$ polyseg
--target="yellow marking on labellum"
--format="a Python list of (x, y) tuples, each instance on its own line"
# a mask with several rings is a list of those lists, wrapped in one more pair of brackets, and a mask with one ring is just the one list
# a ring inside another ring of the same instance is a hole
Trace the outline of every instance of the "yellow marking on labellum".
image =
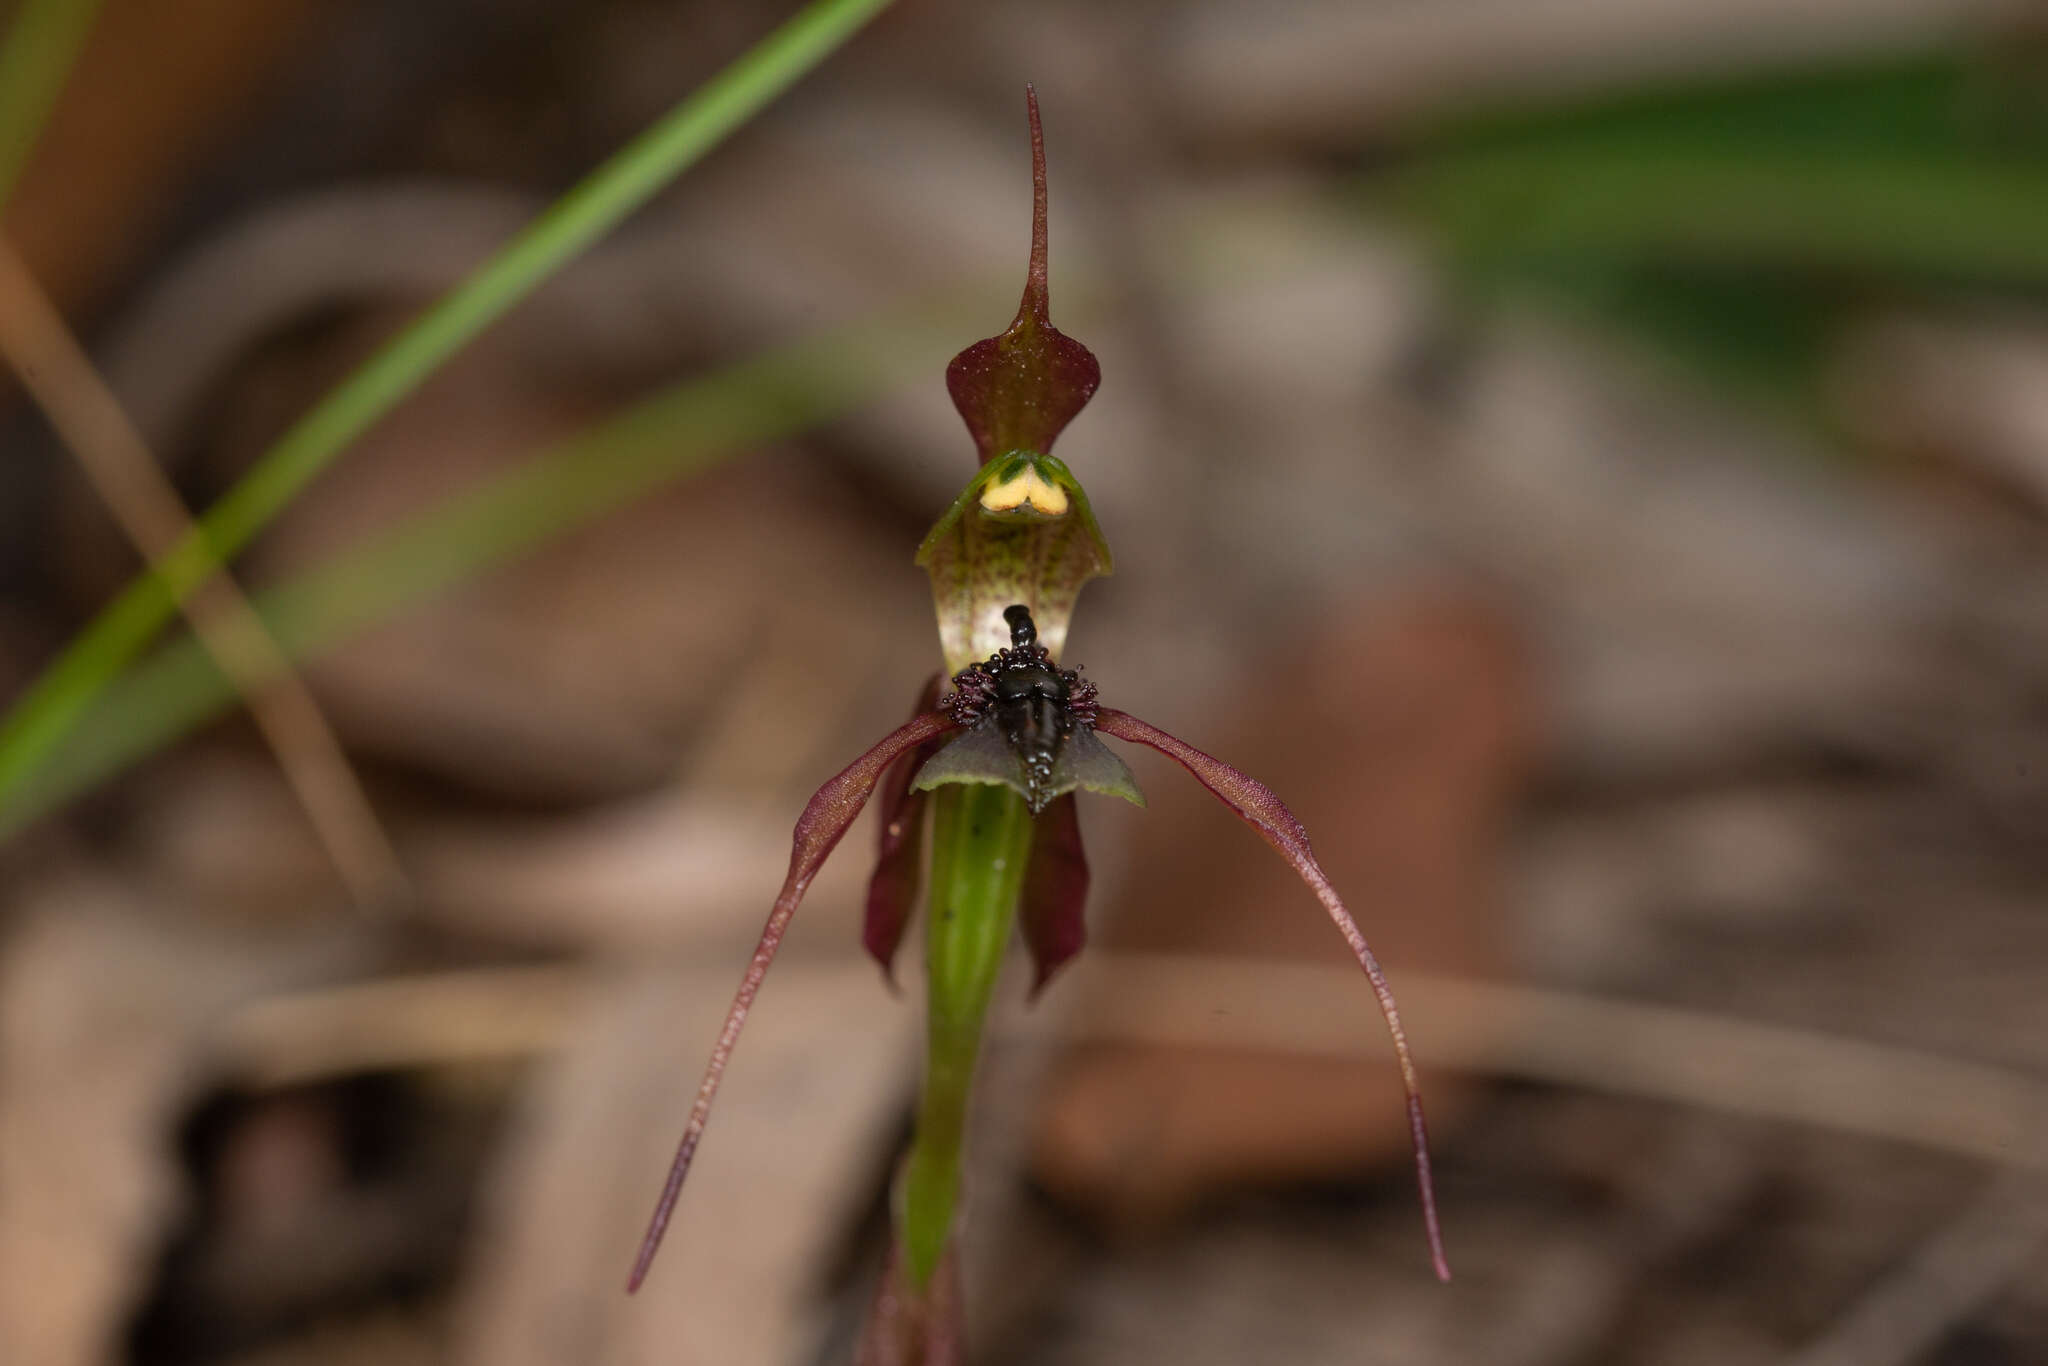
[(991, 483), (980, 495), (980, 506), (985, 512), (998, 515), (1034, 515), (1047, 518), (1064, 517), (1069, 509), (1069, 499), (1065, 490), (1044, 478), (1034, 464), (1026, 463), (1018, 473), (1006, 479)]

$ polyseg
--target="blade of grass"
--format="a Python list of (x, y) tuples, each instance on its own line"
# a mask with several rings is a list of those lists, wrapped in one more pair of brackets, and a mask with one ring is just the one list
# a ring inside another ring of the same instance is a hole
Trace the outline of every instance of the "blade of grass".
[[(588, 522), (674, 478), (702, 471), (752, 447), (818, 425), (918, 374), (936, 372), (988, 299), (977, 296), (972, 304), (949, 297), (942, 303), (782, 347), (664, 392), (476, 488), (454, 496), (282, 585), (254, 595), (257, 611), (287, 657), (295, 661), (326, 649), (424, 599)], [(21, 785), (0, 798), (0, 839), (233, 705), (234, 692), (203, 650), (189, 637), (171, 643), (100, 695), (75, 729)]]
[[(397, 857), (338, 740), (302, 679), (295, 673), (228, 572), (222, 569), (184, 604), (195, 634), (244, 700), (337, 872), (360, 908), (383, 911), (406, 891)], [(190, 528), (185, 505), (124, 410), (12, 244), (0, 237), (0, 351), (55, 428), (130, 540), (146, 559), (160, 553)]]
[(14, 793), (121, 669), (145, 647), (190, 592), (249, 541), (352, 440), (423, 382), (448, 357), (830, 54), (890, 0), (815, 0), (575, 186), (523, 232), (377, 353), (285, 433), (179, 543), (117, 597), (31, 686), (0, 726), (0, 800)]
[(24, 0), (0, 50), (0, 210), (5, 206), (91, 28), (101, 0)]

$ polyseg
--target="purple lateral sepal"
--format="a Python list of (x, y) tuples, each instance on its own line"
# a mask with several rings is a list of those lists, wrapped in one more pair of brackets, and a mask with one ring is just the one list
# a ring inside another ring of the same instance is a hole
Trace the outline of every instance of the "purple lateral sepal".
[(1016, 450), (1048, 454), (1057, 436), (1094, 394), (1100, 383), (1100, 365), (1088, 347), (1056, 330), (1049, 321), (1046, 179), (1042, 131), (1035, 93), (1026, 87), (1033, 160), (1034, 213), (1027, 281), (1015, 320), (1005, 332), (967, 347), (950, 362), (945, 375), (948, 391), (974, 439), (983, 463)]
[(1369, 981), (1391, 1034), (1403, 1080), (1426, 1231), (1434, 1269), (1440, 1281), (1451, 1280), (1436, 1207), (1419, 1080), (1393, 994), (1375, 955), (1314, 855), (1305, 828), (1278, 796), (1250, 776), (1129, 714), (1099, 707), (1094, 727), (1103, 734), (1153, 748), (1175, 760), (1239, 816), (1292, 865), (1326, 909)]
[(642, 1243), (628, 1283), (629, 1293), (639, 1288), (658, 1249), (705, 1128), (724, 1071), (747, 1016), (793, 916), (823, 863), (865, 806), (885, 771), (900, 757), (957, 729), (957, 723), (943, 713), (927, 712), (891, 733), (827, 782), (810, 799), (793, 830), (793, 848), (788, 872), (717, 1038), (661, 1194)]
[[(927, 792), (911, 788), (912, 781), (928, 759), (944, 744), (943, 739), (933, 739), (896, 758), (881, 784), (877, 862), (868, 887), (863, 927), (863, 944), (880, 966), (886, 979), (894, 989), (893, 960), (921, 889), (924, 815)], [(937, 674), (923, 687), (916, 710), (920, 714), (933, 711), (943, 682)]]
[(1036, 999), (1056, 972), (1083, 948), (1086, 938), (1084, 911), (1090, 878), (1079, 826), (1075, 793), (1069, 792), (1053, 800), (1036, 819), (1020, 909), (1020, 928), (1035, 965), (1031, 998)]

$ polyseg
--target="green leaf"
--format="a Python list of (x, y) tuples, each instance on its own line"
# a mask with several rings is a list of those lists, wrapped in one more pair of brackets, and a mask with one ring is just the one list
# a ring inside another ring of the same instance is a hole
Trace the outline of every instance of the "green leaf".
[(823, 60), (887, 4), (890, 0), (816, 0), (590, 174), (468, 278), (424, 313), (288, 430), (182, 540), (116, 598), (19, 699), (0, 727), (0, 799), (12, 796), (50, 750), (76, 725), (93, 699), (160, 631), (185, 597), (246, 544), (354, 439), (409, 394), (460, 348)]
[[(290, 659), (305, 658), (638, 497), (667, 481), (706, 469), (759, 444), (815, 425), (932, 366), (958, 329), (961, 306), (951, 300), (788, 345), (674, 387), (476, 488), (445, 499), (285, 583), (253, 595), (261, 617)], [(172, 642), (90, 702), (79, 724), (27, 778), (0, 797), (0, 836), (17, 828), (235, 705), (236, 695), (195, 640), (188, 635)]]
[(0, 208), (7, 202), (92, 27), (101, 0), (23, 0), (0, 52)]

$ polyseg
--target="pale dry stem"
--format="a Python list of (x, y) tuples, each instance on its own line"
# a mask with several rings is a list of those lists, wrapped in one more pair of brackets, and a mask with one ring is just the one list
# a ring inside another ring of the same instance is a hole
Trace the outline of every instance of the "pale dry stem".
[[(302, 679), (225, 568), (219, 567), (180, 604), (195, 633), (245, 702), (332, 862), (358, 905), (379, 909), (395, 904), (407, 886), (396, 855), (338, 740)], [(0, 350), (61, 437), (129, 540), (153, 564), (193, 532), (193, 520), (134, 425), (13, 245), (0, 239)]]

